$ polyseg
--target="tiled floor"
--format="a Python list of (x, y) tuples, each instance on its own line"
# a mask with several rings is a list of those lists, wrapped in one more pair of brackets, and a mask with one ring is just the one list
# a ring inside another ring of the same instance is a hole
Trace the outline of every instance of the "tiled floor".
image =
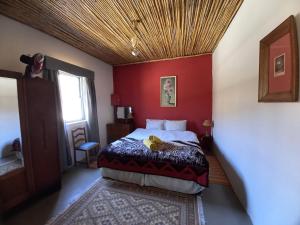
[[(100, 176), (100, 171), (97, 169), (73, 168), (63, 175), (63, 186), (60, 191), (37, 201), (25, 207), (21, 210), (13, 214), (7, 218), (0, 221), (1, 225), (44, 225), (48, 219), (59, 213), (86, 191)], [(203, 192), (203, 202), (206, 221), (206, 225), (251, 225), (249, 218), (242, 207), (229, 186), (226, 186), (218, 184), (211, 184), (209, 188)]]

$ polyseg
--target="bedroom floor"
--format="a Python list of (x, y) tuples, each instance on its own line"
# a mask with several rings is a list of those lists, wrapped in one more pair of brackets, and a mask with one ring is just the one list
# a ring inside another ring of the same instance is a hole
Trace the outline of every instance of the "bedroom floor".
[[(0, 220), (0, 225), (18, 225), (22, 224), (39, 225), (45, 224), (48, 219), (59, 213), (71, 203), (84, 193), (100, 176), (100, 171), (96, 169), (78, 168), (73, 168), (64, 174), (62, 189), (58, 192), (37, 201), (16, 212), (7, 218)], [(206, 221), (206, 225), (251, 225), (250, 219), (242, 207), (229, 185), (211, 184), (209, 188), (203, 193), (203, 202)]]

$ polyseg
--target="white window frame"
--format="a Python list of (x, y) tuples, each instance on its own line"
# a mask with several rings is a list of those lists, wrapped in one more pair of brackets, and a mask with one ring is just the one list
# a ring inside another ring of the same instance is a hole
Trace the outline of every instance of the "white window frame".
[[(66, 72), (62, 70), (59, 70), (58, 72), (58, 76), (67, 76), (74, 77), (78, 79), (79, 79), (79, 91), (81, 102), (81, 110), (82, 118), (74, 120), (65, 120), (63, 117), (64, 122), (68, 124), (76, 123), (81, 122), (82, 122), (86, 121), (84, 107), (83, 87), (83, 77), (79, 76)], [(63, 100), (60, 95), (61, 100), (62, 108), (63, 106)], [(61, 85), (60, 87), (59, 85), (60, 91), (61, 94)], [(60, 83), (58, 84), (60, 85)], [(58, 81), (59, 83), (59, 80)]]

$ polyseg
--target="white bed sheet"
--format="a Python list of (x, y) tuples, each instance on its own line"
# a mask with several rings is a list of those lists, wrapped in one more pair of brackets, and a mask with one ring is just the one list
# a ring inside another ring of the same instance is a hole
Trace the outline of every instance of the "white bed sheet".
[(178, 192), (189, 194), (196, 194), (204, 190), (206, 188), (192, 181), (184, 180), (175, 178), (156, 175), (147, 174), (132, 172), (122, 171), (103, 167), (102, 169), (101, 167), (101, 173), (103, 177), (107, 177), (112, 179), (119, 180), (125, 182), (137, 184), (141, 186), (150, 186)]
[(148, 129), (138, 128), (133, 132), (126, 136), (126, 137), (133, 138), (140, 140), (146, 139), (147, 138), (151, 135), (154, 135), (160, 138), (161, 140), (166, 141), (172, 141), (176, 140), (185, 141), (191, 141), (199, 143), (199, 141), (196, 134), (194, 132), (190, 131), (170, 131), (154, 129)]

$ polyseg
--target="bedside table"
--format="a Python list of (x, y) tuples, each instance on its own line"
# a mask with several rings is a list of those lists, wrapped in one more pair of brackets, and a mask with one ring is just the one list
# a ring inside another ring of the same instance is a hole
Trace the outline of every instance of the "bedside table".
[(107, 144), (109, 144), (127, 135), (133, 131), (134, 129), (133, 123), (109, 123), (111, 124), (107, 124)]
[(200, 138), (200, 145), (205, 153), (206, 154), (212, 154), (212, 150), (213, 138), (212, 136), (204, 136)]

